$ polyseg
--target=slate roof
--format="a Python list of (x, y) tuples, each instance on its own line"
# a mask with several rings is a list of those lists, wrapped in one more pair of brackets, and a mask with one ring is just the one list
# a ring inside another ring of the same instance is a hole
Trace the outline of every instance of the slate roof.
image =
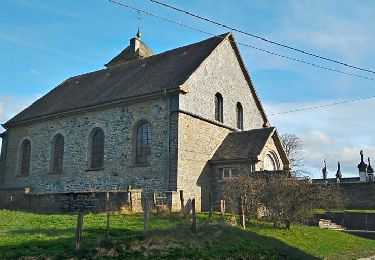
[(222, 160), (232, 160), (251, 159), (255, 159), (262, 151), (267, 141), (274, 132), (276, 128), (272, 127), (266, 127), (268, 128), (255, 129), (247, 131), (236, 132), (232, 132), (228, 134), (213, 156), (211, 161)]
[(186, 81), (189, 77), (209, 55), (229, 34), (224, 34), (217, 37), (213, 37), (203, 41), (175, 49), (156, 55), (89, 73), (70, 78), (62, 83), (24, 110), (8, 121), (5, 126), (44, 116), (97, 105), (144, 95), (161, 92), (165, 90), (176, 89)]

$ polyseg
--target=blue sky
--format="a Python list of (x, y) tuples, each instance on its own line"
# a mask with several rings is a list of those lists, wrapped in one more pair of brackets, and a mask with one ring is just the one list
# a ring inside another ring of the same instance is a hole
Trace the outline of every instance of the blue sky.
[[(35, 100), (69, 77), (99, 69), (115, 55), (127, 46), (129, 38), (133, 37), (137, 29), (137, 13), (103, 0), (60, 1), (56, 0), (3, 0), (0, 14), (0, 123), (4, 122)], [(191, 11), (243, 30), (289, 45), (351, 64), (375, 70), (375, 2), (371, 0), (355, 1), (248, 1), (244, 0), (230, 1), (204, 1), (200, 0), (180, 1), (164, 0), (165, 2)], [(327, 158), (329, 174), (334, 175), (337, 161), (341, 161), (344, 175), (349, 176), (357, 175), (356, 165), (359, 157), (359, 150), (363, 149), (366, 156), (375, 157), (375, 116), (375, 98), (360, 102), (355, 102), (324, 109), (269, 116), (271, 123), (279, 128), (279, 132), (290, 132), (299, 135), (304, 143), (306, 162), (314, 177), (319, 177), (323, 159)], [(375, 95), (375, 81), (358, 78), (327, 71), (273, 56), (249, 48), (239, 47), (259, 94), (268, 114), (299, 108), (314, 106), (349, 99)], [(205, 39), (207, 35), (146, 16), (141, 14), (142, 39), (157, 53)], [(118, 0), (211, 33), (220, 34), (227, 30), (166, 9), (147, 0)], [(235, 38), (241, 42), (345, 72), (375, 78), (375, 74), (361, 72), (328, 62), (316, 59), (236, 33)]]

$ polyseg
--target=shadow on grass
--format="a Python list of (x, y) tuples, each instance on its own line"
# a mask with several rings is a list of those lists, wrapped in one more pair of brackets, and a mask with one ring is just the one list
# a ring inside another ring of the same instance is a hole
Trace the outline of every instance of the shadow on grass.
[(8, 235), (22, 235), (35, 237), (31, 240), (0, 246), (0, 258), (15, 258), (25, 256), (35, 256), (39, 258), (68, 258), (73, 257), (90, 259), (95, 257), (102, 258), (178, 258), (201, 259), (223, 258), (266, 259), (317, 259), (317, 258), (271, 237), (263, 236), (249, 230), (243, 230), (239, 228), (224, 226), (217, 224), (200, 223), (197, 233), (191, 233), (189, 223), (177, 223), (173, 228), (149, 230), (146, 237), (139, 231), (117, 228), (112, 228), (110, 232), (111, 239), (109, 243), (105, 242), (105, 228), (90, 228), (84, 229), (81, 249), (79, 253), (74, 252), (74, 239), (75, 229), (71, 228), (55, 230), (43, 229), (15, 230)]

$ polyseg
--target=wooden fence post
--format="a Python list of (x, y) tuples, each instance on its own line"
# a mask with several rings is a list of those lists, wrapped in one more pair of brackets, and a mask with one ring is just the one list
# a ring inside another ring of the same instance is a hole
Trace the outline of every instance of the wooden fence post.
[(83, 218), (84, 214), (82, 210), (80, 210), (78, 211), (77, 222), (76, 228), (75, 245), (75, 250), (78, 251), (80, 250), (81, 244), (82, 232), (83, 222)]
[(212, 219), (212, 194), (210, 191), (209, 196), (209, 219)]
[(245, 219), (244, 202), (244, 198), (245, 197), (241, 196), (238, 198), (239, 208), (239, 213), (241, 224), (241, 225), (244, 229), (246, 228)]
[(149, 225), (149, 201), (146, 197), (145, 201), (144, 210), (144, 235), (146, 236), (148, 231)]
[(196, 215), (195, 203), (195, 199), (192, 199), (192, 232), (194, 232), (194, 234), (197, 230)]
[(107, 221), (106, 226), (106, 241), (108, 242), (110, 238), (109, 234), (110, 232), (110, 206), (109, 204), (110, 200), (110, 196), (109, 192), (106, 192), (106, 217)]
[(225, 200), (220, 200), (220, 207), (221, 215), (221, 219), (224, 224), (225, 220)]
[(181, 210), (184, 210), (184, 199), (183, 190), (180, 190), (180, 196)]

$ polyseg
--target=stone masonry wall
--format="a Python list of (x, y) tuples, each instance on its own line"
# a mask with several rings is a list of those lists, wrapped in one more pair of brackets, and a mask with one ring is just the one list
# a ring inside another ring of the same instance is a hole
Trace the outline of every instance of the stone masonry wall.
[(375, 209), (375, 182), (359, 182), (355, 183), (340, 183), (340, 190), (345, 202), (345, 208), (350, 209)]
[(257, 107), (247, 81), (244, 76), (240, 67), (239, 62), (231, 45), (228, 41), (223, 41), (223, 43), (215, 49), (211, 55), (203, 63), (187, 82), (188, 92), (186, 95), (181, 95), (180, 100), (180, 109), (190, 112), (211, 120), (215, 120), (215, 95), (217, 92), (221, 93), (223, 100), (224, 124), (234, 128), (237, 128), (236, 111), (236, 106), (237, 102), (241, 103), (243, 108), (244, 130), (248, 130), (256, 128), (261, 128), (263, 124), (263, 119)]
[(179, 130), (178, 153), (178, 169), (177, 188), (184, 191), (184, 196), (186, 203), (189, 199), (196, 198), (196, 210), (206, 209), (208, 202), (208, 195), (212, 187), (212, 182), (211, 169), (209, 166), (208, 162), (212, 157), (214, 153), (223, 140), (230, 131), (230, 130), (195, 118), (187, 114), (179, 113)]
[[(213, 209), (220, 212), (220, 200), (225, 200), (226, 206), (226, 212), (236, 212), (238, 205), (236, 200), (233, 204), (233, 199), (228, 197), (228, 180), (223, 180), (222, 175), (219, 175), (219, 168), (227, 167), (230, 168), (234, 168), (238, 169), (240, 175), (244, 175), (248, 174), (251, 169), (251, 163), (239, 163), (231, 164), (222, 164), (213, 166), (211, 174), (212, 176), (212, 187), (213, 205)], [(236, 198), (242, 195), (239, 190)], [(232, 191), (231, 194), (235, 194), (238, 191)]]
[[(223, 41), (203, 63), (188, 80), (186, 84), (187, 90), (186, 94), (180, 96), (179, 108), (183, 111), (194, 114), (209, 120), (215, 120), (215, 95), (218, 91), (223, 96), (224, 124), (233, 128), (237, 128), (236, 111), (236, 105), (238, 101), (243, 105), (244, 119), (244, 129), (248, 130), (262, 127), (264, 123), (260, 112), (256, 104), (248, 83), (242, 72), (239, 61), (231, 44), (227, 41)], [(185, 201), (194, 197), (196, 198), (197, 205), (197, 209), (206, 209), (208, 202), (208, 195), (212, 187), (211, 169), (208, 164), (209, 161), (216, 150), (230, 130), (179, 112), (178, 145), (178, 156), (177, 189), (184, 190)]]
[[(106, 208), (106, 192), (70, 193), (54, 193), (32, 194), (25, 193), (24, 189), (0, 189), (0, 209), (17, 210), (46, 214), (67, 213), (73, 213), (82, 210), (88, 212), (105, 212)], [(141, 212), (143, 211), (141, 203), (140, 192), (131, 190), (130, 192), (126, 191), (111, 192), (109, 198), (109, 206), (110, 210), (115, 211), (122, 210), (124, 207), (131, 212)]]
[[(165, 190), (167, 185), (167, 173), (169, 169), (167, 152), (169, 144), (168, 134), (169, 104), (168, 98), (147, 101), (94, 111), (82, 113), (11, 128), (8, 131), (8, 147), (5, 174), (5, 187), (31, 187), (32, 191), (43, 192), (83, 191), (102, 190), (125, 190), (129, 184), (134, 188), (142, 188), (147, 194), (157, 190)], [(134, 135), (136, 124), (142, 120), (146, 120), (150, 122), (152, 130), (152, 149), (151, 166), (135, 166), (134, 149)], [(96, 171), (88, 171), (89, 151), (89, 136), (92, 130), (97, 127), (102, 128), (105, 134), (104, 161), (104, 169)], [(52, 138), (59, 132), (64, 136), (65, 144), (63, 174), (49, 174)], [(19, 176), (19, 168), (18, 161), (20, 144), (25, 138), (29, 138), (31, 142), (31, 159), (30, 176)]]

